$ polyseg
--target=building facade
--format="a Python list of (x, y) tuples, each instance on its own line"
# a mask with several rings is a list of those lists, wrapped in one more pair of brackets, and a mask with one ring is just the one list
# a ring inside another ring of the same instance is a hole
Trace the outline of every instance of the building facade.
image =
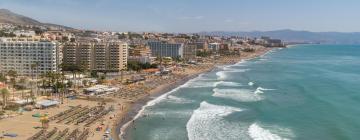
[(32, 76), (35, 74), (42, 74), (48, 72), (55, 72), (60, 70), (59, 66), (61, 63), (61, 50), (59, 44), (52, 42), (38, 39), (30, 38), (2, 38), (0, 42), (0, 72), (7, 72), (11, 70), (16, 71), (19, 75), (28, 76)]
[(215, 52), (219, 51), (220, 47), (220, 43), (209, 43), (208, 46), (208, 50)]
[(150, 64), (154, 63), (154, 59), (151, 56), (151, 51), (149, 47), (147, 46), (139, 45), (141, 46), (132, 47), (134, 48), (129, 48), (129, 52), (128, 61), (133, 61), (143, 63), (150, 63)]
[(123, 42), (85, 42), (81, 43), (77, 42), (78, 43), (68, 43), (64, 45), (63, 50), (63, 61), (64, 65), (77, 65), (81, 66), (87, 70), (96, 71), (111, 71), (115, 72), (126, 69), (127, 67), (128, 48), (128, 44)]
[(185, 60), (190, 61), (196, 60), (197, 44), (191, 43), (189, 43), (185, 45), (184, 48), (184, 53), (183, 55)]
[(150, 41), (152, 42), (148, 42), (148, 46), (150, 47), (151, 51), (153, 57), (172, 57), (174, 58), (179, 57), (183, 57), (183, 52), (184, 44), (180, 43), (172, 43), (157, 41)]

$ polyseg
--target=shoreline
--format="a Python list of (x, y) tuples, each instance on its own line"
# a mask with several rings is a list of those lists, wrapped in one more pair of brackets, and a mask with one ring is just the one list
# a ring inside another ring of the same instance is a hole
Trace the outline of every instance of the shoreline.
[(125, 119), (121, 120), (121, 122), (116, 125), (114, 130), (116, 131), (113, 134), (113, 139), (118, 140), (123, 139), (126, 135), (126, 131), (131, 122), (132, 121), (136, 119), (141, 112), (146, 107), (148, 103), (174, 90), (185, 84), (189, 81), (195, 78), (204, 73), (206, 73), (211, 71), (214, 69), (212, 69), (205, 72), (202, 72), (194, 75), (190, 75), (174, 83), (170, 83), (165, 85), (161, 85), (165, 87), (159, 87), (159, 89), (154, 89), (155, 91), (148, 95), (143, 98), (142, 98), (130, 105), (129, 111), (125, 114)]
[(233, 60), (229, 63), (223, 63), (215, 64), (210, 68), (207, 70), (199, 72), (195, 74), (189, 75), (173, 83), (169, 83), (164, 85), (159, 86), (158, 88), (154, 89), (146, 96), (138, 98), (137, 100), (132, 103), (129, 104), (129, 107), (125, 114), (122, 118), (117, 118), (118, 120), (114, 125), (112, 130), (112, 139), (117, 140), (126, 139), (127, 135), (128, 127), (133, 120), (134, 120), (140, 115), (141, 111), (145, 109), (148, 103), (162, 96), (165, 96), (167, 92), (168, 93), (178, 88), (186, 83), (202, 74), (210, 72), (217, 68), (219, 67), (217, 66), (231, 65), (244, 61), (254, 59), (270, 53), (273, 48), (266, 48), (263, 50), (261, 50), (257, 52), (250, 53), (248, 56), (236, 58), (237, 60)]

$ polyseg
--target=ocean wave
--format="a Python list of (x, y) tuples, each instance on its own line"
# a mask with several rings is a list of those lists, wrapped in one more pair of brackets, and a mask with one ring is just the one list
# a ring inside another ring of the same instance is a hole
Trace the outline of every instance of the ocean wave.
[(246, 72), (251, 70), (249, 69), (244, 69), (234, 68), (228, 67), (230, 68), (224, 68), (225, 72), (231, 72), (229, 73), (234, 72)]
[(269, 59), (264, 58), (260, 58), (259, 61), (267, 61)]
[(235, 82), (224, 81), (221, 81), (214, 83), (214, 87), (221, 86), (229, 86), (230, 87), (243, 86), (242, 84)]
[(238, 124), (229, 122), (223, 118), (233, 113), (242, 111), (242, 109), (228, 106), (223, 106), (211, 104), (204, 101), (200, 105), (200, 107), (194, 111), (191, 117), (187, 123), (186, 128), (188, 135), (188, 140), (220, 140), (224, 139), (229, 140), (237, 140), (245, 136), (243, 135), (247, 133), (245, 128), (245, 132), (241, 133), (243, 131)]
[(263, 91), (258, 88), (257, 88), (254, 93), (256, 94), (260, 94), (265, 93)]
[(241, 61), (235, 64), (235, 66), (247, 66), (244, 64), (248, 61), (246, 60), (241, 60)]
[[(262, 127), (257, 123), (255, 123), (251, 125), (250, 126), (248, 129), (248, 133), (250, 137), (254, 140), (289, 140), (288, 138), (284, 138), (278, 135), (273, 133), (269, 130)], [(287, 135), (288, 137), (292, 137), (293, 134), (292, 134), (291, 130), (284, 128), (277, 127), (271, 126), (271, 130), (276, 131), (283, 134), (283, 135)]]
[(264, 99), (264, 97), (260, 94), (253, 93), (255, 92), (255, 91), (247, 89), (220, 89), (216, 88), (214, 89), (213, 90), (214, 94), (211, 96), (216, 97), (218, 97), (228, 99), (230, 99), (242, 102), (254, 102), (259, 101)]
[(256, 83), (252, 82), (249, 82), (248, 85), (250, 86), (252, 86)]
[(121, 130), (119, 137), (122, 138), (125, 132), (124, 132), (126, 128), (130, 125), (132, 121), (137, 119), (142, 116), (146, 108), (149, 107), (153, 106), (159, 103), (163, 100), (167, 98), (167, 96), (168, 96), (173, 93), (184, 87), (186, 87), (188, 83), (195, 80), (196, 79), (203, 78), (203, 76), (202, 74), (197, 77), (193, 79), (188, 81), (184, 84), (175, 88), (168, 92), (154, 99), (147, 102), (146, 105), (142, 106), (142, 107), (139, 111), (134, 117), (132, 120), (126, 123), (122, 126), (120, 132)]
[(201, 76), (198, 77), (190, 80), (186, 83), (181, 86), (181, 88), (198, 88), (209, 87), (213, 87), (214, 81), (214, 79), (210, 79), (205, 77), (201, 75)]
[(192, 114), (192, 110), (170, 110), (166, 109), (168, 110), (148, 110), (142, 111), (144, 112), (140, 115), (143, 117), (152, 117), (167, 118), (167, 116), (182, 118), (189, 116)]
[(189, 82), (182, 86), (182, 88), (203, 88), (210, 87), (214, 87), (215, 80), (195, 80), (197, 81), (193, 81)]
[(276, 90), (274, 89), (268, 89), (260, 87), (258, 87), (255, 91), (254, 93), (256, 94), (260, 94), (264, 93), (264, 91)]
[(219, 71), (215, 74), (218, 76), (218, 80), (224, 80), (228, 78), (228, 74), (231, 73), (240, 73), (250, 71), (250, 69), (242, 69), (228, 68), (224, 68), (224, 71)]
[(169, 95), (168, 97), (167, 95), (166, 101), (169, 102), (173, 103), (184, 104), (192, 103), (195, 101), (193, 100), (187, 99), (179, 97), (173, 95)]
[(225, 80), (227, 78), (227, 74), (226, 76), (225, 71), (220, 71), (215, 74), (218, 76), (218, 80)]

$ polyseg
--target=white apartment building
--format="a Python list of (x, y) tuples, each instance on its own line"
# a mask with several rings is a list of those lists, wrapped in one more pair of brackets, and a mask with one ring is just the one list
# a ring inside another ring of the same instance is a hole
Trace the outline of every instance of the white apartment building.
[[(11, 70), (15, 71), (20, 75), (28, 76), (32, 76), (36, 74), (40, 74), (52, 71), (54, 72), (59, 70), (58, 68), (61, 61), (61, 54), (59, 45), (56, 43), (33, 38), (0, 38), (0, 72), (7, 72)], [(37, 67), (33, 70), (30, 67), (35, 63)]]

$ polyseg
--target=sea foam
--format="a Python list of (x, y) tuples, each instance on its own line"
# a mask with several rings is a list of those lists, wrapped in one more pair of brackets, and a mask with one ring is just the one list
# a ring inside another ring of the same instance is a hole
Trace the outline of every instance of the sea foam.
[(252, 82), (249, 82), (248, 85), (250, 86), (252, 86), (256, 83)]
[(251, 69), (238, 69), (228, 68), (224, 68), (224, 71), (219, 71), (215, 74), (218, 76), (218, 80), (223, 80), (227, 79), (229, 74), (234, 73), (240, 73), (249, 71)]
[[(273, 133), (269, 130), (262, 127), (257, 123), (253, 123), (255, 124), (250, 125), (248, 129), (248, 133), (250, 137), (254, 140), (289, 140), (288, 138), (284, 138), (278, 135)], [(275, 131), (277, 131), (288, 136), (291, 136), (292, 134), (291, 130), (283, 128), (276, 127), (272, 126), (271, 129)]]
[(245, 89), (220, 89), (216, 88), (214, 89), (213, 90), (214, 94), (211, 96), (216, 97), (224, 98), (229, 99), (230, 99), (242, 102), (253, 102), (262, 100), (265, 98), (260, 94), (255, 94), (253, 90)]
[(202, 73), (201, 75), (195, 78), (188, 81), (188, 82), (181, 86), (181, 88), (199, 88), (214, 87), (214, 83), (216, 82), (216, 79), (212, 79), (205, 77)]
[(186, 127), (188, 135), (188, 140), (220, 140), (224, 139), (229, 140), (237, 140), (243, 137), (246, 132), (246, 128), (244, 132), (240, 132), (244, 130), (241, 129), (239, 124), (226, 121), (224, 118), (225, 117), (233, 113), (242, 111), (242, 109), (228, 106), (223, 106), (211, 104), (205, 101), (200, 104), (200, 107), (194, 111), (190, 119), (187, 123)]
[(189, 99), (178, 97), (173, 95), (169, 95), (168, 97), (167, 95), (166, 101), (169, 102), (173, 103), (184, 104), (193, 103), (194, 101)]
[(215, 83), (214, 82), (214, 87), (221, 86), (235, 87), (240, 86), (244, 86), (241, 84), (236, 82), (224, 81), (219, 81)]

